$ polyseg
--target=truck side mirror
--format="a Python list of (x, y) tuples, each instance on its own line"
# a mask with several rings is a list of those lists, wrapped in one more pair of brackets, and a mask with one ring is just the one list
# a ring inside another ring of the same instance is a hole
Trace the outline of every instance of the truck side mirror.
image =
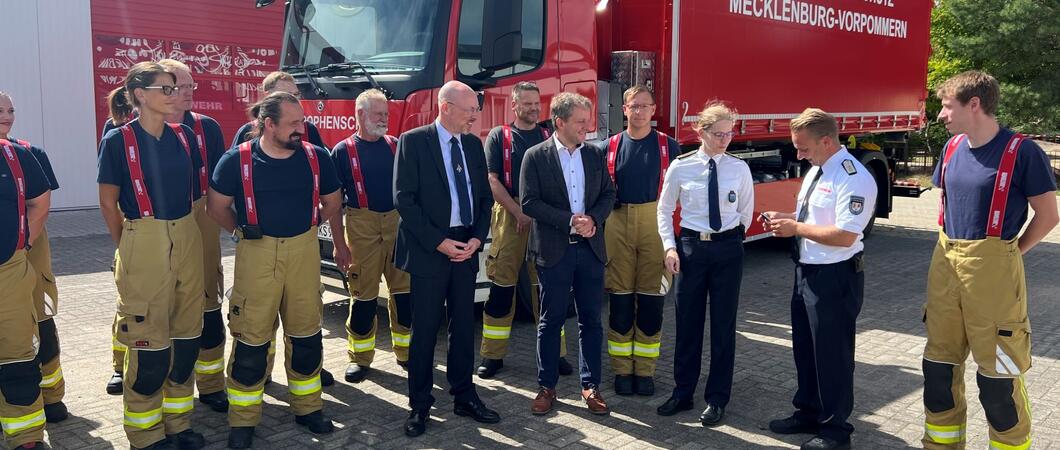
[(497, 71), (513, 67), (520, 61), (522, 49), (522, 0), (485, 0), (483, 13), (482, 50), (481, 68), (486, 72)]

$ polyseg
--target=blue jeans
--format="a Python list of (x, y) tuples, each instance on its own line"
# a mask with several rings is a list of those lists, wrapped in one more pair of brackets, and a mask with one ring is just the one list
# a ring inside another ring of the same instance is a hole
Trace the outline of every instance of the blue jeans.
[(597, 258), (587, 242), (569, 245), (561, 261), (552, 267), (536, 266), (541, 287), (540, 302), (540, 316), (537, 339), (538, 382), (542, 387), (554, 389), (558, 381), (558, 361), (560, 357), (560, 332), (565, 320), (573, 291), (579, 329), (579, 365), (582, 388), (596, 387), (600, 384), (603, 333), (601, 314), (603, 291), (604, 264)]

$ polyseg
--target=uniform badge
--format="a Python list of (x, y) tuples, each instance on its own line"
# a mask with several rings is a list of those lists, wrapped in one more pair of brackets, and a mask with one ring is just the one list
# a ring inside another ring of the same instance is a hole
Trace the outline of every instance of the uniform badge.
[(737, 195), (736, 195), (735, 191), (730, 191), (728, 194), (728, 201), (731, 203), (735, 203), (737, 199)]
[(842, 166), (848, 175), (853, 175), (857, 173), (857, 171), (852, 160), (847, 159), (842, 162)]
[(865, 197), (857, 196), (851, 196), (849, 205), (849, 209), (852, 214), (857, 215), (861, 214), (864, 210)]

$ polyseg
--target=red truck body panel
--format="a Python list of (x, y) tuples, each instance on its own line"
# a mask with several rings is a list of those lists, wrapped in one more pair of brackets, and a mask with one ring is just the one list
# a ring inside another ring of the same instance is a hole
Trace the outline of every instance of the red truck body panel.
[(91, 0), (91, 18), (97, 129), (101, 129), (108, 116), (105, 98), (110, 91), (121, 83), (128, 68), (137, 62), (170, 58), (181, 60), (190, 66), (198, 88), (195, 93), (195, 111), (211, 116), (218, 121), (229, 143), (237, 128), (247, 121), (246, 108), (259, 96), (258, 87), (263, 77), (279, 67), (283, 22), (283, 7), (255, 9), (250, 1), (183, 0), (179, 2), (160, 0)]
[[(683, 145), (697, 143), (690, 126), (700, 108), (712, 98), (728, 102), (741, 113), (736, 141), (789, 140), (788, 120), (807, 107), (819, 107), (840, 117), (844, 134), (910, 130), (922, 128), (928, 61), (931, 1), (856, 0), (816, 0), (812, 2), (793, 0), (674, 0), (663, 2), (648, 0), (623, 0), (598, 19), (598, 23), (611, 24), (609, 50), (637, 50), (657, 53), (656, 88), (658, 106), (656, 118), (661, 128), (674, 134)], [(597, 70), (606, 70), (610, 61), (601, 61)], [(675, 20), (678, 40), (673, 42)]]

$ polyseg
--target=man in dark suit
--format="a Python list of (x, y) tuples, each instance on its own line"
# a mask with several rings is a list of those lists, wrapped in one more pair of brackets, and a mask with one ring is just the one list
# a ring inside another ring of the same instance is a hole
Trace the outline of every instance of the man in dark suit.
[(447, 378), (455, 400), (454, 413), (485, 423), (497, 423), (501, 416), (485, 406), (476, 394), (472, 378), (474, 363), (474, 296), (479, 252), (490, 228), (490, 214), (493, 201), (487, 179), (486, 163), (482, 144), (478, 137), (468, 134), (479, 110), (477, 95), (465, 84), (451, 80), (438, 93), (439, 116), (434, 123), (406, 132), (400, 136), (394, 170), (395, 202), (400, 218), (395, 251), (395, 266), (411, 275), (412, 331), (408, 368), (410, 414), (405, 426), (405, 434), (413, 438), (424, 433), (434, 399), (431, 393), (433, 382), (434, 352), (438, 329), (444, 318), (448, 317), (448, 343)]
[(614, 205), (617, 192), (607, 174), (601, 150), (584, 143), (586, 131), (593, 126), (592, 105), (589, 99), (574, 93), (561, 93), (551, 100), (551, 115), (555, 125), (554, 137), (527, 150), (522, 163), (520, 179), (522, 211), (534, 220), (528, 249), (537, 267), (541, 289), (538, 334), (538, 379), (540, 390), (531, 407), (533, 415), (543, 415), (552, 410), (556, 397), (560, 336), (570, 301), (570, 293), (573, 288), (579, 325), (579, 361), (582, 396), (592, 414), (606, 415), (610, 412), (598, 389), (601, 376), (601, 355), (602, 335), (601, 314), (604, 266), (606, 259), (603, 226)]

